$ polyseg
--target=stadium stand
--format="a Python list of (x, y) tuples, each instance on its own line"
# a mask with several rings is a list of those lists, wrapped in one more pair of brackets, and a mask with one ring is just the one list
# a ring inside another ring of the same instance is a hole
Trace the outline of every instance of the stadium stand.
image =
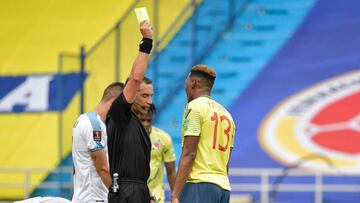
[[(359, 98), (359, 68), (356, 54), (360, 43), (354, 40), (360, 31), (358, 27), (359, 17), (357, 11), (360, 5), (358, 1), (332, 1), (320, 0), (309, 4), (303, 3), (310, 6), (309, 12), (296, 30), (277, 51), (255, 78), (231, 105), (230, 110), (235, 116), (235, 121), (238, 125), (237, 132), (238, 138), (235, 143), (238, 149), (232, 160), (232, 167), (253, 172), (257, 169), (274, 168), (280, 170), (277, 175), (268, 170), (260, 170), (257, 182), (268, 182), (268, 188), (265, 183), (259, 193), (247, 186), (254, 186), (249, 174), (244, 180), (233, 179), (233, 186), (241, 188), (253, 197), (253, 202), (349, 202), (354, 203), (359, 202), (359, 179), (357, 155), (359, 151), (359, 131), (356, 124), (360, 110), (358, 106)], [(301, 169), (302, 173), (310, 173), (308, 177), (293, 177), (292, 170)], [(283, 24), (288, 24), (289, 20), (283, 20)], [(238, 181), (243, 183), (237, 185)]]
[[(206, 55), (201, 61), (197, 61), (211, 66), (219, 73), (218, 80), (214, 87), (214, 98), (221, 102), (226, 106), (231, 105), (234, 101), (264, 67), (267, 63), (284, 43), (288, 40), (311, 8), (314, 2), (309, 0), (297, 1), (276, 1), (277, 3), (270, 1), (238, 1), (237, 7), (230, 21), (233, 25), (226, 30), (222, 25), (226, 25), (228, 18), (227, 6), (222, 5), (220, 1), (211, 0), (205, 2), (198, 7), (199, 13), (202, 8), (210, 10), (209, 14), (223, 15), (223, 20), (217, 16), (218, 21), (208, 21), (202, 22), (201, 19), (207, 19), (206, 15), (198, 17), (198, 24), (210, 23), (211, 28), (219, 30), (212, 33), (218, 34), (219, 39), (215, 41), (207, 40), (201, 43), (210, 43), (204, 45), (203, 51)], [(162, 88), (167, 88), (160, 92), (166, 95), (164, 98), (160, 96), (160, 101), (167, 105), (160, 106), (162, 111), (157, 120), (157, 125), (165, 129), (172, 135), (179, 145), (180, 131), (183, 107), (186, 102), (184, 87), (185, 76), (192, 62), (183, 57), (183, 60), (173, 61), (175, 59), (179, 59), (178, 54), (186, 54), (187, 52), (176, 52), (165, 49), (159, 57), (164, 57), (163, 61), (164, 65), (159, 65), (159, 79)], [(183, 42), (188, 38), (181, 33), (189, 33), (191, 28), (187, 26), (191, 20), (184, 27), (174, 38), (170, 43), (169, 49), (174, 47), (175, 51), (180, 45), (185, 46)], [(169, 66), (177, 74), (167, 74), (161, 75), (162, 68), (165, 71), (169, 71)], [(201, 26), (198, 40), (207, 37), (206, 32), (202, 32)], [(165, 91), (174, 88), (177, 92), (169, 91)], [(229, 84), (237, 84), (228, 88)], [(173, 81), (178, 81), (172, 86)], [(282, 23), (286, 18), (286, 24)], [(191, 50), (188, 46), (185, 50)], [(180, 74), (182, 70), (184, 74)], [(168, 79), (169, 75), (172, 79)], [(220, 3), (223, 7), (219, 6)]]
[[(159, 112), (156, 118), (156, 125), (172, 134), (177, 157), (181, 151), (181, 120), (186, 98), (184, 90), (184, 81), (192, 64), (203, 63), (212, 67), (219, 73), (212, 96), (230, 109), (237, 125), (235, 148), (231, 159), (230, 180), (232, 187), (231, 202), (316, 202), (345, 202), (356, 203), (360, 201), (360, 181), (358, 156), (359, 150), (359, 94), (359, 62), (357, 54), (360, 45), (357, 37), (360, 33), (358, 26), (360, 3), (356, 0), (343, 1), (339, 0), (228, 0), (180, 1), (175, 4), (170, 1), (163, 1), (157, 11), (150, 0), (137, 0), (125, 8), (146, 6), (157, 30), (157, 43), (147, 75), (154, 79), (155, 99)], [(0, 129), (1, 136), (17, 126), (16, 122), (26, 118), (34, 122), (24, 122), (24, 126), (11, 136), (5, 154), (0, 160), (1, 166), (30, 167), (40, 167), (46, 169), (10, 170), (0, 168), (0, 182), (5, 182), (11, 187), (0, 187), (0, 198), (20, 198), (24, 195), (39, 196), (47, 195), (71, 198), (71, 169), (70, 138), (71, 124), (80, 110), (80, 89), (78, 82), (71, 94), (67, 95), (68, 100), (48, 112), (22, 115), (7, 112), (0, 114), (0, 122), (4, 121), (6, 127)], [(128, 13), (112, 27), (114, 20), (110, 22), (111, 29), (91, 47), (76, 55), (66, 54), (60, 55), (61, 72), (75, 74), (52, 78), (50, 83), (60, 85), (64, 90), (66, 81), (79, 81), (78, 68), (82, 58), (85, 66), (85, 95), (83, 107), (86, 112), (95, 106), (103, 88), (112, 80), (125, 81), (131, 62), (137, 50), (133, 46), (139, 37), (128, 32), (136, 24), (135, 17)], [(14, 78), (0, 76), (0, 80), (19, 84), (28, 78), (17, 78), (17, 72), (7, 70), (4, 75), (15, 74)], [(48, 137), (44, 140), (45, 133), (57, 135), (58, 131), (65, 132), (63, 137)], [(6, 94), (10, 86), (0, 89), (0, 100)], [(24, 112), (26, 107), (14, 106), (13, 111)], [(58, 144), (62, 144), (60, 152), (62, 159), (60, 165)], [(36, 143), (23, 149), (24, 143)], [(40, 65), (34, 72), (43, 72)], [(11, 151), (18, 146), (20, 151)], [(306, 115), (295, 114), (304, 111)], [(340, 125), (336, 118), (342, 118)], [(167, 185), (167, 198), (170, 190)], [(300, 101), (300, 105), (291, 109)]]
[[(23, 1), (12, 1), (2, 2), (0, 8), (1, 12), (0, 82), (1, 80), (0, 96), (3, 102), (6, 94), (15, 89), (19, 93), (28, 91), (31, 85), (36, 84), (36, 90), (43, 90), (36, 93), (46, 93), (47, 85), (53, 94), (59, 82), (57, 72), (57, 57), (60, 51), (71, 52), (78, 52), (80, 42), (86, 45), (94, 43), (121, 14), (130, 4), (125, 1), (109, 1), (100, 5), (95, 2), (81, 1), (63, 1), (59, 2), (40, 0), (35, 2)], [(55, 95), (51, 95), (52, 100), (47, 109), (48, 102), (44, 96), (45, 104), (37, 109), (20, 103), (6, 108), (2, 105), (0, 117), (1, 125), (0, 131), (1, 139), (4, 144), (0, 161), (1, 168), (5, 168), (0, 174), (0, 182), (5, 186), (0, 188), (0, 199), (11, 199), (22, 198), (30, 193), (25, 191), (24, 186), (31, 190), (46, 177), (46, 171), (37, 170), (37, 168), (55, 169), (59, 162), (59, 153), (67, 154), (68, 150), (59, 151), (58, 124), (58, 116)], [(79, 89), (73, 89), (68, 98), (70, 103), (64, 111), (64, 118), (69, 118), (66, 125), (72, 126), (72, 114), (77, 115), (79, 99), (74, 95)], [(71, 73), (78, 72), (79, 59), (66, 61), (67, 68), (64, 68), (64, 82), (77, 81), (77, 76)], [(71, 141), (71, 136), (64, 139), (63, 147), (69, 149)], [(36, 100), (38, 95), (25, 95), (25, 101)], [(38, 171), (31, 175), (25, 176), (32, 170)], [(23, 184), (31, 179), (31, 185)], [(87, 8), (83, 9), (86, 2)], [(13, 171), (9, 168), (17, 168)], [(97, 29), (93, 30), (96, 25)]]
[[(162, 42), (158, 44), (157, 50), (161, 51), (161, 46), (165, 46), (173, 35), (170, 31), (175, 33), (191, 13), (191, 7), (194, 4), (190, 1), (175, 1), (158, 3), (158, 9), (152, 1), (134, 1), (118, 22), (95, 43), (89, 48), (83, 50), (83, 54), (85, 71), (88, 76), (85, 81), (84, 86), (84, 100), (83, 107), (84, 111), (90, 111), (98, 102), (97, 98), (101, 98), (103, 88), (115, 80), (119, 80), (124, 81), (130, 70), (132, 61), (137, 51), (137, 47), (133, 45), (138, 43), (141, 36), (132, 34), (134, 27), (137, 23), (133, 10), (136, 7), (140, 7), (144, 6), (148, 8), (150, 19), (155, 24), (155, 17), (154, 12), (157, 8), (158, 15), (164, 15), (168, 18), (162, 18), (157, 21), (159, 29), (154, 28), (157, 32), (155, 37), (161, 38)], [(72, 196), (71, 174), (67, 173), (61, 173), (61, 170), (49, 174), (45, 180), (30, 196), (40, 196), (45, 195), (60, 196), (68, 198)], [(62, 162), (58, 164), (59, 170), (65, 168), (65, 172), (71, 170), (72, 162), (70, 148), (68, 147), (64, 149), (66, 153)], [(71, 141), (70, 135), (72, 125), (63, 125), (63, 131), (65, 134), (64, 143)], [(66, 119), (74, 121), (79, 110), (73, 110), (74, 115), (69, 116), (65, 115)], [(49, 189), (46, 185), (50, 182), (56, 182), (60, 183)], [(64, 59), (63, 62), (67, 63), (70, 59)], [(176, 19), (176, 25), (172, 26)], [(64, 68), (69, 68), (65, 64)], [(167, 36), (164, 36), (166, 32)]]
[[(80, 44), (84, 45), (84, 54), (87, 58), (85, 76), (86, 103), (82, 106), (87, 110), (91, 109), (97, 102), (103, 88), (116, 78), (125, 78), (131, 64), (130, 58), (137, 52), (137, 48), (132, 45), (138, 43), (139, 36), (129, 34), (136, 23), (135, 16), (132, 11), (134, 7), (146, 6), (151, 17), (155, 17), (152, 10), (158, 8), (150, 1), (136, 1), (116, 1), (101, 2), (67, 1), (57, 2), (39, 1), (35, 3), (27, 2), (7, 2), (1, 5), (2, 25), (2, 40), (0, 64), (1, 76), (0, 98), (2, 99), (0, 119), (2, 123), (0, 131), (1, 139), (8, 144), (4, 147), (4, 153), (1, 159), (0, 180), (2, 186), (0, 190), (0, 199), (17, 199), (28, 197), (35, 188), (59, 188), (53, 191), (47, 191), (45, 195), (58, 195), (65, 191), (63, 196), (68, 197), (71, 189), (70, 176), (71, 168), (56, 168), (62, 160), (66, 165), (71, 166), (71, 162), (68, 158), (71, 145), (71, 128), (80, 111), (80, 93), (82, 76), (79, 72), (79, 67), (81, 63), (79, 48)], [(157, 33), (159, 38), (167, 30), (169, 25), (190, 1), (165, 1), (157, 12), (168, 17), (158, 20), (159, 26)], [(121, 48), (117, 59), (121, 58), (121, 71), (116, 74), (114, 67), (109, 67), (115, 64), (115, 47), (120, 47), (114, 45), (116, 30), (121, 30)], [(126, 14), (128, 16), (121, 26), (117, 24), (113, 27), (117, 19)], [(34, 108), (26, 103), (43, 101), (42, 106)], [(192, 13), (187, 13), (183, 19), (178, 19), (179, 25)], [(32, 196), (45, 194), (35, 191)], [(19, 95), (27, 99), (19, 102)], [(48, 176), (49, 171), (53, 171), (53, 176)], [(11, 96), (4, 102), (5, 95)], [(168, 39), (163, 39), (163, 47)], [(39, 185), (44, 179), (49, 180)], [(38, 88), (32, 88), (35, 83)], [(14, 91), (18, 94), (8, 94)], [(132, 43), (131, 48), (127, 43)], [(105, 33), (104, 37), (98, 40)]]

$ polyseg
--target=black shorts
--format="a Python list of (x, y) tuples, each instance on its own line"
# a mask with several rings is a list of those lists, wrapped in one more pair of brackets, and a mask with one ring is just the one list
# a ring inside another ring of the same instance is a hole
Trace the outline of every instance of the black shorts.
[(108, 196), (108, 203), (146, 203), (150, 202), (150, 193), (146, 182), (132, 181), (119, 181), (119, 191), (116, 193), (113, 192), (111, 188), (110, 188)]

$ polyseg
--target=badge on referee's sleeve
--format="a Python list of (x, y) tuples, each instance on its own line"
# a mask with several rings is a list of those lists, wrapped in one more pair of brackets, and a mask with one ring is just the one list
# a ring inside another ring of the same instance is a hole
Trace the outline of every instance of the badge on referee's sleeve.
[(93, 140), (96, 141), (101, 141), (102, 131), (93, 131)]

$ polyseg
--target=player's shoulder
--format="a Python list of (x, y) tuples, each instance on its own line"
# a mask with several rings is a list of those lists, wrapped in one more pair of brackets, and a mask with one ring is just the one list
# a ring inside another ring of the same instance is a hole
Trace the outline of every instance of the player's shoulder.
[(214, 99), (210, 97), (207, 97), (207, 102), (211, 108), (222, 112), (230, 115), (229, 111), (220, 103)]
[(78, 119), (77, 120), (81, 121), (85, 121), (89, 120), (88, 115), (87, 117), (86, 113), (82, 114), (78, 117)]
[(208, 97), (204, 97), (203, 96), (199, 97), (195, 99), (193, 99), (193, 100), (188, 103), (190, 104), (197, 104), (206, 102), (207, 98)]
[(156, 134), (156, 135), (162, 139), (169, 140), (171, 140), (171, 137), (168, 133), (161, 129), (157, 127), (153, 126), (152, 127), (152, 133)]
[(81, 114), (77, 119), (74, 124), (73, 127), (74, 128), (86, 128), (90, 126), (91, 126), (90, 120), (89, 119), (87, 115), (85, 114)]
[(169, 134), (163, 130), (155, 126), (152, 126), (152, 129), (153, 133), (163, 136), (169, 136)]
[(193, 109), (200, 109), (206, 105), (207, 101), (207, 97), (199, 97), (193, 100), (188, 103), (187, 107)]

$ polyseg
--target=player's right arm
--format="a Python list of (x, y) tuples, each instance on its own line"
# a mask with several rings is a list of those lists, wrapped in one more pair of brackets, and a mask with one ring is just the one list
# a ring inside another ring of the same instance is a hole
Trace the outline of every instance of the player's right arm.
[(108, 164), (107, 161), (107, 154), (105, 148), (107, 140), (103, 130), (95, 129), (94, 130), (92, 124), (91, 126), (91, 121), (85, 122), (84, 120), (78, 124), (79, 128), (81, 128), (81, 132), (80, 134), (81, 138), (85, 144), (85, 146), (92, 160), (92, 161), (97, 173), (101, 179), (104, 185), (108, 188), (110, 187), (111, 181)]
[(94, 166), (96, 170), (102, 181), (107, 188), (109, 188), (111, 184), (111, 179), (109, 171), (109, 166), (108, 168), (107, 161), (106, 152), (103, 148), (102, 150), (94, 151), (95, 152), (90, 152), (90, 155), (93, 161)]
[(168, 181), (171, 191), (173, 191), (175, 182), (176, 174), (176, 170), (175, 163), (176, 157), (173, 146), (172, 140), (169, 134), (164, 133), (164, 144), (163, 159), (165, 163), (166, 172)]
[(197, 106), (192, 106), (190, 102), (184, 112), (183, 125), (182, 124), (183, 129), (184, 143), (183, 142), (182, 152), (179, 163), (178, 171), (175, 180), (174, 188), (171, 195), (171, 203), (178, 203), (179, 195), (183, 188), (191, 172), (192, 167), (196, 157), (201, 131), (201, 119), (200, 112)]
[[(144, 77), (147, 67), (149, 57), (149, 53), (145, 53), (148, 51), (144, 51), (140, 48), (140, 51), (138, 55), (133, 64), (133, 66), (127, 83), (124, 89), (123, 93), (127, 102), (129, 103), (133, 103), (135, 99), (135, 97), (139, 89), (141, 83)], [(140, 30), (143, 37), (143, 39), (140, 43), (140, 47), (146, 45), (149, 43), (151, 44), (152, 42), (152, 35), (151, 24), (147, 21), (142, 21), (140, 24)]]
[(181, 158), (180, 158), (178, 171), (175, 180), (174, 188), (171, 195), (171, 203), (177, 203), (179, 202), (178, 197), (179, 199), (179, 195), (183, 188), (190, 174), (193, 164), (195, 160), (199, 141), (200, 137), (199, 136), (195, 136), (187, 135), (184, 139), (184, 144), (182, 150)]
[(171, 190), (172, 192), (174, 189), (175, 180), (176, 176), (176, 172), (175, 161), (171, 161), (173, 162), (165, 162), (165, 165), (168, 182)]

